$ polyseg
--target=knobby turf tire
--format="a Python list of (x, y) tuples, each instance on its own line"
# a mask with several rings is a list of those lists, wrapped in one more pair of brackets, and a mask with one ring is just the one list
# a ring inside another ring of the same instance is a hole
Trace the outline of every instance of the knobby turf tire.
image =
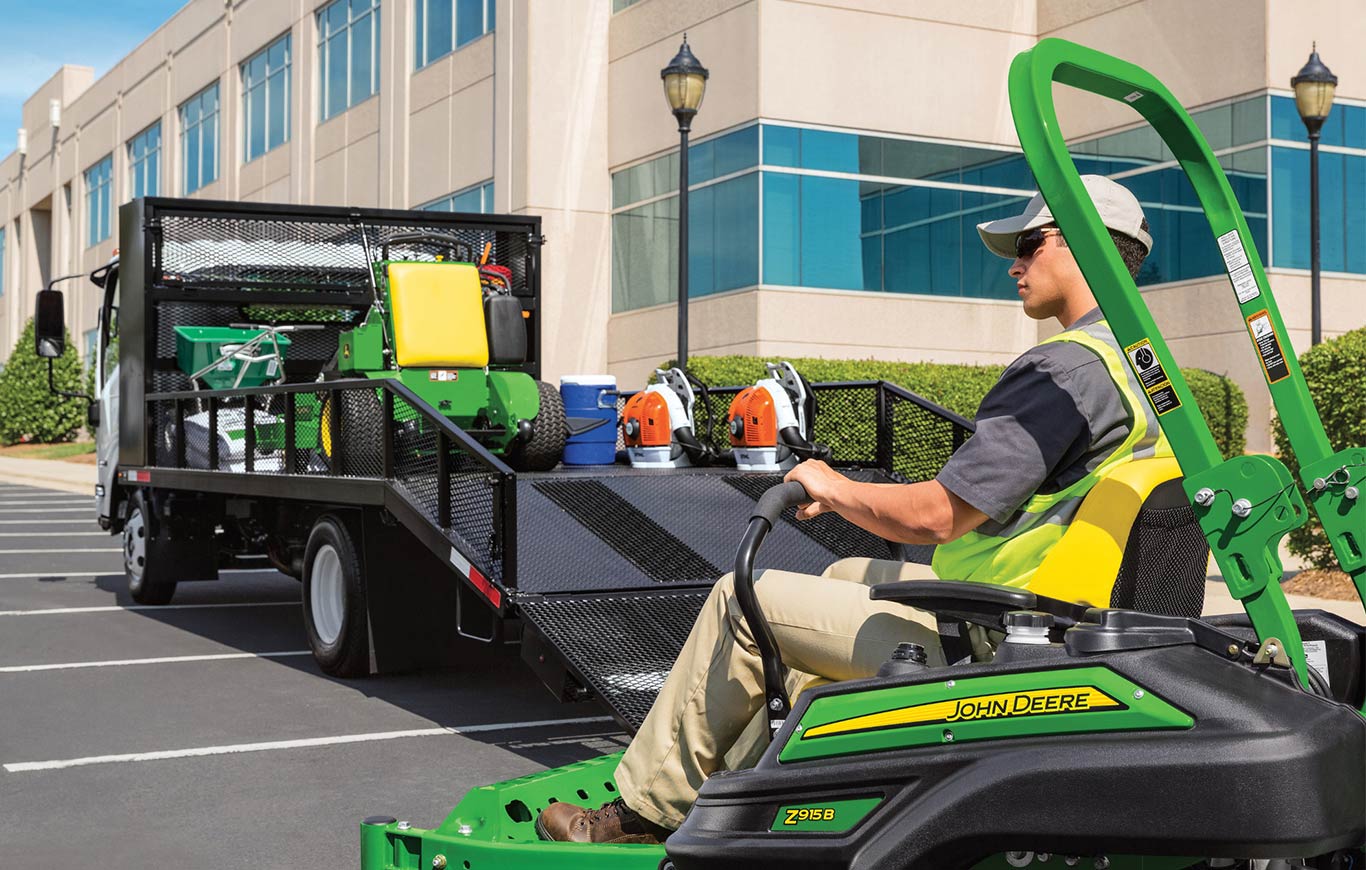
[(539, 411), (533, 423), (533, 434), (531, 439), (515, 448), (511, 457), (513, 468), (520, 471), (547, 471), (552, 469), (562, 460), (567, 434), (563, 401), (558, 389), (547, 383), (538, 381)]
[(339, 440), (334, 434), (331, 438), (331, 453), (337, 464), (337, 472), (348, 476), (379, 477), (383, 475), (383, 428), (382, 421), (383, 407), (375, 391), (362, 389), (343, 391), (329, 395), (322, 405), (322, 425), (330, 427), (331, 402), (339, 396), (338, 414), (341, 431)]
[[(369, 674), (369, 641), (366, 592), (362, 564), (352, 536), (343, 522), (333, 515), (324, 515), (316, 521), (309, 536), (304, 556), (303, 597), (303, 616), (310, 650), (323, 671), (336, 677), (357, 677)], [(328, 605), (335, 602), (338, 590), (341, 595), (340, 607)]]
[(166, 556), (165, 547), (153, 533), (155, 519), (152, 515), (150, 500), (143, 491), (139, 490), (132, 495), (123, 535), (123, 550), (129, 595), (137, 604), (155, 606), (168, 604), (172, 598), (177, 586), (173, 561)]

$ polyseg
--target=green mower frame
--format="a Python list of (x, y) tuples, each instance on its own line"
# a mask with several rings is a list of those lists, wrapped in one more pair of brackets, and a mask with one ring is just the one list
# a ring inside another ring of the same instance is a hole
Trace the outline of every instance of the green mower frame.
[[(1041, 191), (1157, 413), (1185, 474), (1184, 486), (1231, 593), (1243, 604), (1259, 641), (1225, 648), (1220, 636), (1202, 652), (1279, 670), (1285, 686), (1310, 683), (1300, 631), (1280, 586), (1279, 541), (1309, 517), (1302, 486), (1326, 529), (1342, 567), (1366, 596), (1366, 513), (1355, 493), (1366, 473), (1366, 447), (1332, 452), (1296, 361), (1242, 212), (1219, 164), (1187, 112), (1158, 80), (1137, 66), (1066, 41), (1047, 38), (1015, 58), (1010, 71), (1010, 100), (1020, 142)], [(1052, 94), (1054, 81), (1127, 103), (1153, 126), (1188, 174), (1226, 260), (1237, 301), (1281, 418), (1304, 468), (1299, 482), (1273, 457), (1252, 454), (1223, 462), (1194, 399), (1084, 188), (1059, 130)], [(813, 759), (836, 759), (927, 746), (947, 758), (1011, 740), (1057, 736), (1065, 740), (1119, 731), (1135, 746), (1173, 746), (1166, 737), (1196, 727), (1189, 696), (1183, 706), (1105, 666), (1040, 667), (993, 676), (945, 676), (911, 685), (882, 687), (869, 682), (839, 693), (818, 690), (803, 698), (789, 721), (780, 679), (765, 655), (765, 678), (777, 737), (760, 765), (770, 772)], [(663, 868), (728, 840), (755, 850), (758, 832), (783, 828), (839, 836), (868, 823), (882, 801), (854, 783), (826, 782), (829, 799), (816, 804), (784, 804), (780, 796), (742, 816), (735, 786), (719, 782), (711, 801), (700, 800), (684, 829), (670, 841), (672, 857), (658, 846), (599, 846), (539, 842), (533, 828), (534, 816), (554, 799), (594, 806), (615, 797), (615, 754), (472, 790), (435, 830), (422, 830), (384, 816), (367, 819), (360, 826), (362, 870), (463, 867), (472, 870)], [(1272, 787), (1304, 788), (1293, 764), (1274, 768), (1269, 759), (1259, 773), (1269, 793), (1243, 797), (1267, 804), (1266, 826), (1288, 806), (1268, 797)], [(1103, 855), (1105, 868), (1133, 870), (1205, 866), (1200, 857)], [(813, 864), (837, 866), (820, 839), (788, 838), (781, 844), (792, 866), (802, 866), (807, 847)], [(1338, 707), (1333, 721), (1351, 736), (1337, 746), (1354, 747), (1361, 716)], [(1214, 663), (1208, 692), (1217, 692), (1221, 679), (1239, 682), (1249, 669)], [(1014, 853), (986, 858), (976, 868), (1025, 867)], [(1289, 690), (1290, 704), (1313, 695)], [(763, 651), (765, 632), (755, 628), (756, 641)], [(1258, 747), (1232, 743), (1256, 757)], [(886, 850), (865, 861), (890, 860)], [(1192, 684), (1209, 676), (1191, 672)], [(1060, 691), (1070, 700), (1049, 702)]]
[[(516, 368), (522, 360), (490, 364), (481, 368), (400, 366), (389, 276), (390, 265), (412, 261), (388, 258), (390, 246), (421, 246), (443, 248), (448, 255), (437, 255), (436, 261), (449, 268), (479, 269), (468, 244), (440, 233), (417, 232), (388, 239), (378, 260), (372, 259), (368, 242), (364, 244), (375, 301), (360, 324), (339, 334), (336, 371), (343, 377), (395, 378), (516, 470), (542, 471), (551, 469), (561, 460), (566, 436), (563, 404), (557, 389)], [(506, 285), (497, 286), (497, 275), (490, 281), (480, 269), (486, 297), (485, 316), (490, 319), (507, 313), (496, 306), (507, 301), (515, 311), (513, 329), (522, 331), (522, 357), (525, 353), (522, 307), (508, 294)], [(378, 427), (380, 400), (377, 390), (374, 402), (341, 407), (342, 427)], [(397, 409), (394, 422), (421, 430), (420, 414)], [(328, 422), (330, 409), (323, 408), (321, 437), (324, 450), (330, 454), (332, 447)]]

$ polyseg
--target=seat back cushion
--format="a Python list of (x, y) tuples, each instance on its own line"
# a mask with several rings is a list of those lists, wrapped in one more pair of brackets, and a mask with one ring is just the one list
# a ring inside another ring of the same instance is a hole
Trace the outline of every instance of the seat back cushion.
[(1121, 464), (1095, 484), (1087, 495), (1063, 537), (1048, 553), (1028, 585), (1029, 590), (1039, 595), (1101, 607), (1110, 606), (1114, 586), (1134, 524), (1145, 501), (1161, 483), (1181, 478), (1180, 466), (1173, 457), (1154, 457)]
[(417, 262), (395, 262), (388, 265), (388, 285), (393, 326), (396, 363), (401, 367), (440, 368), (482, 368), (488, 365), (489, 355), (481, 289), (477, 268), (470, 264)]

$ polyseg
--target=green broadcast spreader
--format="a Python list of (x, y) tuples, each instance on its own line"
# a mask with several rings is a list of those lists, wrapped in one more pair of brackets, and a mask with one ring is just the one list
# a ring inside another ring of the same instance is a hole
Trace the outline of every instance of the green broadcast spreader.
[[(762, 654), (772, 745), (755, 768), (711, 776), (685, 822), (664, 846), (551, 844), (537, 840), (532, 819), (556, 799), (593, 807), (615, 797), (615, 754), (470, 791), (438, 828), (425, 831), (387, 817), (371, 817), (360, 828), (363, 870), (573, 868), (981, 868), (1080, 866), (1100, 870), (1178, 868), (1361, 867), (1366, 833), (1366, 720), (1361, 716), (1364, 628), (1328, 613), (1291, 611), (1280, 587), (1279, 541), (1308, 518), (1303, 489), (1332, 541), (1336, 556), (1364, 594), (1366, 517), (1358, 496), (1366, 447), (1332, 452), (1292, 350), (1243, 215), (1221, 168), (1187, 112), (1157, 79), (1132, 64), (1062, 40), (1048, 39), (1014, 59), (1009, 94), (1019, 138), (1038, 184), (1158, 416), (1185, 474), (1182, 485), (1230, 591), (1246, 608), (1246, 621), (1086, 607), (992, 584), (914, 581), (873, 587), (873, 598), (903, 602), (950, 619), (1008, 631), (993, 661), (940, 668), (886, 668), (880, 677), (808, 689), (793, 707), (784, 690), (781, 659), (752, 590), (753, 556), (781, 509), (806, 499), (798, 484), (776, 487), (756, 507), (736, 560), (736, 594)], [(1052, 96), (1054, 81), (1127, 103), (1152, 124), (1189, 176), (1224, 257), (1234, 294), (1285, 429), (1304, 468), (1298, 482), (1278, 459), (1258, 454), (1222, 460), (1194, 400), (1085, 190), (1060, 134)], [(1328, 642), (1333, 684), (1306, 663), (1301, 629)], [(1048, 626), (1049, 644), (1027, 644), (1012, 635), (1021, 626)]]

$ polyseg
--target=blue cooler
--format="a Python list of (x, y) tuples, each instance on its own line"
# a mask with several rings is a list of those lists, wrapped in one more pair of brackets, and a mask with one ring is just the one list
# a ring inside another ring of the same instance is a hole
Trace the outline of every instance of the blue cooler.
[(564, 465), (609, 465), (615, 463), (617, 434), (617, 393), (615, 377), (610, 375), (569, 375), (561, 378), (560, 386), (569, 434), (565, 446), (563, 460)]

